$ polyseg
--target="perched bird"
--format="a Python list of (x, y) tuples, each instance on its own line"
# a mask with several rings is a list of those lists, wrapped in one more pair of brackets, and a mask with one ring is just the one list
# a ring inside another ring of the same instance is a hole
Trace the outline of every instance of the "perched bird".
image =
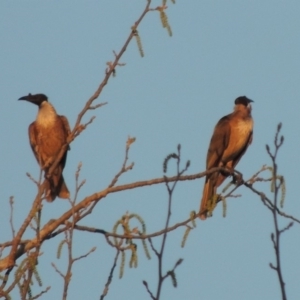
[(46, 95), (42, 94), (37, 94), (33, 95), (29, 94), (28, 96), (24, 96), (18, 99), (21, 100), (25, 100), (37, 105), (39, 109), (36, 119), (29, 127), (29, 139), (32, 150), (41, 168), (45, 173), (44, 188), (46, 200), (52, 202), (57, 196), (61, 198), (69, 198), (70, 194), (65, 182), (62, 172), (65, 166), (67, 155), (67, 151), (65, 152), (57, 166), (51, 175), (52, 176), (47, 176), (47, 172), (55, 160), (60, 151), (62, 146), (66, 144), (68, 135), (70, 134), (70, 129), (68, 121), (66, 117), (57, 114), (53, 106), (49, 103)]
[[(251, 114), (251, 102), (254, 102), (245, 96), (236, 98), (234, 110), (232, 113), (221, 118), (215, 127), (210, 143), (207, 155), (206, 164), (206, 169), (208, 170), (215, 167), (224, 167), (233, 170), (241, 158), (245, 153), (249, 145), (252, 141), (253, 133), (253, 120)], [(216, 194), (217, 187), (220, 186), (229, 174), (225, 172), (215, 172), (206, 176), (203, 192), (199, 215), (200, 219), (204, 220), (206, 219), (208, 210), (211, 206), (209, 201), (213, 199), (213, 197), (218, 197)]]

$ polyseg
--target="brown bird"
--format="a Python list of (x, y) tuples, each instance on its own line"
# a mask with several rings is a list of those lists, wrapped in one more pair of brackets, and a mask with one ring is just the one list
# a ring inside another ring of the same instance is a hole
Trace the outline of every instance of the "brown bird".
[[(207, 155), (206, 164), (206, 169), (208, 170), (215, 167), (224, 167), (233, 170), (241, 158), (245, 153), (249, 145), (252, 141), (253, 133), (253, 120), (251, 114), (251, 102), (254, 102), (245, 96), (236, 98), (234, 110), (232, 113), (221, 118), (215, 127), (210, 143)], [(206, 176), (203, 192), (199, 215), (200, 219), (205, 220), (207, 217), (208, 210), (211, 210), (211, 201), (214, 197), (218, 197), (216, 194), (217, 189), (230, 174), (223, 172), (215, 172)]]
[(53, 106), (49, 103), (46, 95), (42, 94), (37, 94), (33, 95), (29, 94), (28, 96), (24, 96), (18, 99), (21, 100), (25, 100), (37, 105), (39, 108), (36, 119), (29, 127), (29, 139), (32, 150), (41, 168), (45, 173), (44, 188), (46, 200), (52, 202), (57, 196), (61, 198), (69, 198), (70, 194), (65, 182), (62, 172), (65, 166), (67, 155), (67, 150), (64, 154), (51, 176), (47, 176), (47, 172), (55, 160), (63, 145), (67, 143), (67, 138), (70, 133), (70, 129), (68, 121), (66, 117), (57, 114)]

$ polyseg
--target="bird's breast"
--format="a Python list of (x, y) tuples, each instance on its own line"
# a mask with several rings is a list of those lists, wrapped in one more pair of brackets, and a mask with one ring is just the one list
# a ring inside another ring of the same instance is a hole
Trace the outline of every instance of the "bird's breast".
[(56, 156), (66, 141), (66, 136), (59, 119), (55, 119), (57, 120), (49, 126), (50, 125), (46, 126), (37, 123), (36, 125), (37, 131), (37, 145), (38, 145), (41, 152), (42, 153), (47, 157)]
[(223, 162), (227, 162), (235, 158), (242, 151), (249, 141), (249, 137), (253, 130), (253, 122), (252, 118), (248, 118), (250, 119), (239, 120), (231, 124), (231, 129), (229, 142), (228, 146), (225, 151), (222, 160)]
[(253, 130), (253, 122), (252, 118), (250, 118), (248, 119), (239, 121), (234, 124), (233, 125), (231, 129), (233, 133), (237, 135), (237, 136), (244, 137), (248, 137), (248, 136)]

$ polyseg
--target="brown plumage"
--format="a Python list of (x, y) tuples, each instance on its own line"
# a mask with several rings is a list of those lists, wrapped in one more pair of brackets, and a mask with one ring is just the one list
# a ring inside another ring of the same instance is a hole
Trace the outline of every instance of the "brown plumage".
[(65, 166), (67, 155), (67, 150), (50, 177), (46, 174), (55, 160), (63, 145), (66, 144), (68, 136), (70, 133), (70, 129), (67, 117), (58, 115), (57, 114), (54, 108), (48, 101), (47, 97), (43, 94), (38, 94), (34, 95), (28, 94), (30, 95), (22, 97), (18, 100), (25, 100), (38, 105), (39, 109), (36, 119), (29, 127), (29, 139), (32, 150), (41, 168), (45, 173), (45, 180), (43, 184), (45, 193), (46, 200), (52, 202), (57, 196), (61, 198), (69, 198), (70, 194), (65, 182), (62, 172)]
[[(207, 155), (206, 168), (208, 170), (215, 167), (225, 167), (229, 169), (234, 169), (252, 141), (253, 131), (253, 120), (251, 116), (251, 103), (253, 101), (244, 96), (236, 98), (234, 112), (221, 118), (215, 127), (210, 143)], [(216, 194), (217, 189), (223, 182), (229, 174), (222, 172), (214, 172), (214, 173), (206, 176), (201, 203), (199, 215), (200, 219), (205, 220), (207, 216), (208, 209), (210, 205), (209, 200), (213, 198)]]

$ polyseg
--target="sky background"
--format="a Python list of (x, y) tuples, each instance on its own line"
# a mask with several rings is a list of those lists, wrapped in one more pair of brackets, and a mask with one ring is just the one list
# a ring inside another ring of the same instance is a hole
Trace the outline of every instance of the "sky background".
[[(138, 29), (146, 56), (141, 59), (134, 39), (121, 60), (126, 66), (118, 68), (116, 78), (111, 78), (97, 102), (109, 102), (106, 106), (86, 114), (84, 121), (95, 115), (96, 119), (71, 145), (64, 176), (73, 196), (75, 185), (75, 173), (79, 161), (83, 163), (80, 177), (87, 180), (79, 195), (80, 199), (106, 188), (123, 163), (126, 139), (129, 135), (137, 138), (131, 148), (129, 162), (135, 161), (135, 168), (121, 177), (119, 184), (161, 177), (163, 159), (175, 150), (179, 142), (182, 146), (182, 161), (192, 160), (187, 174), (194, 174), (205, 170), (206, 153), (214, 126), (221, 117), (232, 112), (234, 99), (243, 94), (255, 101), (252, 106), (255, 123), (253, 143), (237, 167), (247, 180), (264, 165), (271, 163), (265, 149), (266, 144), (272, 145), (277, 124), (282, 121), (285, 141), (278, 157), (279, 173), (285, 176), (287, 189), (284, 211), (300, 219), (299, 183), (300, 73), (300, 36), (299, 1), (256, 0), (250, 1), (178, 1), (174, 6), (169, 0), (167, 13), (174, 36), (170, 38), (162, 26), (157, 12), (149, 13)], [(0, 243), (12, 238), (9, 223), (9, 196), (15, 196), (14, 223), (17, 230), (29, 211), (37, 189), (26, 176), (26, 171), (38, 179), (39, 169), (29, 146), (27, 130), (37, 113), (37, 107), (17, 99), (29, 93), (45, 93), (60, 114), (66, 115), (72, 127), (85, 102), (94, 92), (104, 77), (106, 63), (114, 58), (113, 52), (121, 49), (133, 25), (145, 7), (146, 1), (139, 0), (81, 1), (1, 1), (0, 8), (0, 73), (1, 91), (0, 112), (1, 190)], [(197, 221), (197, 228), (191, 232), (185, 248), (179, 247), (185, 229), (181, 228), (168, 235), (164, 264), (164, 271), (170, 270), (179, 258), (185, 259), (177, 270), (178, 287), (174, 289), (168, 279), (163, 286), (162, 299), (244, 299), (281, 299), (277, 275), (268, 265), (276, 260), (269, 234), (273, 231), (272, 215), (255, 195), (242, 186), (237, 193), (242, 194), (241, 198), (228, 200), (227, 217), (223, 218), (221, 204), (215, 209), (214, 216), (205, 222)], [(163, 228), (167, 211), (167, 190), (161, 185), (112, 194), (99, 202), (92, 215), (79, 224), (111, 231), (116, 221), (127, 211), (141, 215), (145, 219), (148, 234)], [(97, 251), (75, 264), (68, 299), (99, 299), (114, 259), (115, 250), (108, 245), (103, 236), (76, 232), (74, 240), (74, 256), (83, 255), (96, 245)], [(157, 276), (157, 262), (152, 252), (152, 260), (148, 261), (140, 246), (138, 269), (129, 269), (127, 264), (123, 280), (119, 280), (117, 271), (106, 299), (150, 299), (141, 281), (146, 279), (151, 290), (156, 292)], [(300, 299), (299, 224), (292, 228), (282, 236), (282, 267), (288, 299)], [(32, 292), (37, 293), (51, 284), (51, 290), (41, 299), (61, 299), (63, 281), (50, 265), (53, 261), (63, 273), (66, 269), (66, 250), (60, 260), (56, 259), (57, 247), (63, 235), (43, 244), (43, 254), (39, 261), (39, 272), (44, 284), (42, 288), (34, 287)], [(171, 225), (187, 219), (191, 210), (198, 210), (203, 186), (203, 178), (193, 181), (179, 183), (173, 198)], [(57, 199), (53, 204), (44, 203), (43, 224), (69, 210), (69, 202)], [(269, 183), (255, 186), (271, 197)], [(29, 230), (23, 238), (32, 238), (33, 232)], [(289, 220), (281, 220), (280, 225), (285, 227)], [(169, 175), (174, 175), (175, 168), (170, 166)], [(162, 2), (153, 0), (152, 8)], [(160, 238), (156, 238), (155, 245), (160, 245)], [(20, 296), (12, 293), (14, 300)]]

